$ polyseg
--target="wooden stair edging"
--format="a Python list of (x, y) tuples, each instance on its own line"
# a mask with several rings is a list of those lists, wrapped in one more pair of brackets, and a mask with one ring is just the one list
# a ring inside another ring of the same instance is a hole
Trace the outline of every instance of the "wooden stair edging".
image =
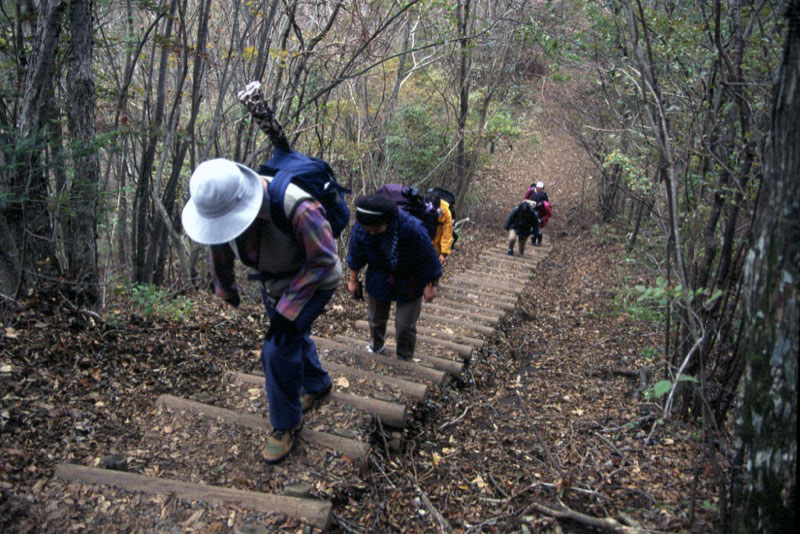
[[(424, 361), (432, 365), (435, 370), (442, 373), (445, 378), (448, 374), (456, 376), (460, 375), (463, 370), (464, 364), (459, 361), (429, 355), (415, 351), (414, 357)], [(340, 342), (348, 346), (361, 344), (365, 341), (340, 334), (336, 336), (336, 340), (340, 340)], [(387, 355), (381, 356), (398, 362), (412, 364), (396, 358), (395, 346), (386, 344), (386, 349)], [(394, 358), (391, 357), (394, 353)]]
[(482, 321), (493, 327), (503, 318), (503, 314), (499, 312), (495, 315), (485, 315), (475, 312), (468, 311), (473, 307), (469, 306), (460, 306), (456, 305), (450, 306), (444, 306), (430, 302), (422, 304), (422, 309), (428, 308), (434, 311), (439, 311), (445, 313), (451, 313), (455, 315), (459, 315), (480, 321)]
[(102, 485), (109, 485), (130, 491), (138, 491), (152, 495), (156, 494), (171, 495), (189, 501), (201, 501), (216, 504), (234, 504), (240, 507), (259, 512), (279, 512), (304, 521), (310, 525), (324, 531), (329, 528), (332, 517), (332, 503), (328, 501), (257, 492), (148, 476), (132, 473), (65, 463), (57, 466), (54, 474), (65, 481)]
[(336, 351), (340, 351), (364, 359), (368, 359), (386, 366), (405, 371), (417, 377), (431, 382), (435, 384), (440, 384), (444, 383), (447, 377), (447, 373), (443, 370), (433, 366), (429, 367), (412, 362), (408, 362), (382, 355), (368, 352), (364, 349), (357, 349), (348, 342), (343, 342), (311, 335), (311, 337), (318, 349), (321, 348)]
[(519, 284), (514, 285), (510, 282), (499, 283), (495, 283), (461, 273), (459, 273), (456, 278), (451, 279), (450, 282), (456, 281), (461, 284), (468, 284), (478, 289), (487, 290), (499, 296), (504, 296), (513, 298), (521, 293), (524, 288), (519, 287)]
[(546, 255), (550, 248), (549, 246), (535, 247), (527, 243), (525, 255), (520, 256), (516, 247), (515, 248), (515, 252), (513, 256), (508, 256), (507, 251), (507, 246), (502, 246), (502, 248), (492, 248), (486, 249), (480, 254), (491, 254), (512, 261), (516, 261), (520, 263), (535, 261)]
[(539, 260), (538, 256), (542, 254), (536, 254), (536, 250), (531, 247), (526, 247), (528, 249), (522, 257), (515, 248), (513, 257), (508, 255), (508, 249), (501, 250), (499, 249), (485, 249), (480, 253), (479, 258), (494, 258), (516, 264), (519, 267), (525, 267)]
[[(400, 378), (380, 374), (351, 367), (321, 358), (320, 358), (322, 365), (330, 374), (343, 376), (353, 378), (362, 378), (374, 382), (381, 382), (387, 385), (391, 386), (404, 393), (419, 400), (423, 400), (427, 394), (427, 385), (414, 382)], [(242, 379), (245, 377), (258, 376), (260, 380), (260, 384), (264, 385), (264, 376), (244, 373), (233, 371), (228, 371), (224, 374), (226, 378), (231, 377), (237, 379)]]
[(473, 270), (466, 270), (459, 273), (461, 275), (477, 279), (481, 279), (482, 277), (486, 277), (490, 279), (495, 283), (501, 284), (522, 285), (526, 282), (528, 276), (534, 273), (533, 269), (518, 272), (504, 273), (483, 273)]
[[(170, 409), (186, 411), (204, 417), (220, 418), (228, 422), (267, 432), (272, 427), (267, 419), (256, 415), (247, 414), (162, 393), (157, 400), (157, 405)], [(323, 432), (303, 428), (300, 434), (301, 438), (311, 443), (340, 452), (354, 460), (363, 464), (367, 462), (368, 447), (358, 441)]]
[[(463, 344), (456, 341), (451, 341), (443, 337), (433, 337), (421, 332), (427, 331), (428, 329), (423, 330), (423, 327), (417, 327), (417, 340), (426, 343), (437, 345), (453, 351), (459, 354), (463, 359), (470, 360), (474, 346), (470, 344)], [(367, 321), (359, 320), (356, 323), (356, 328), (369, 331), (369, 325)], [(387, 335), (396, 336), (395, 328), (391, 325), (387, 325)], [(482, 345), (486, 340), (477, 340)], [(449, 334), (444, 334), (448, 336)]]
[(518, 270), (526, 270), (538, 265), (539, 259), (534, 259), (533, 255), (520, 257), (519, 255), (509, 256), (505, 253), (500, 253), (492, 251), (488, 251), (481, 254), (478, 259), (479, 262), (494, 262), (504, 264), (508, 268), (514, 268)]
[(523, 284), (532, 271), (527, 271), (513, 272), (504, 274), (496, 273), (486, 273), (474, 270), (464, 270), (457, 274), (459, 278), (464, 277), (472, 279), (485, 279), (490, 281), (494, 284), (499, 285), (511, 286)]
[(510, 296), (499, 294), (489, 292), (481, 288), (477, 288), (463, 285), (454, 285), (450, 283), (438, 285), (442, 291), (444, 296), (449, 296), (455, 293), (459, 295), (474, 296), (482, 302), (510, 311), (514, 309), (517, 298)]
[[(345, 404), (379, 418), (383, 424), (397, 428), (404, 428), (407, 410), (403, 404), (343, 392), (333, 389), (326, 397), (330, 400), (341, 404)], [(225, 375), (226, 379), (232, 379), (250, 385), (254, 384), (263, 385), (265, 377), (258, 375), (252, 375), (229, 370)]]
[(514, 304), (506, 302), (493, 302), (489, 303), (490, 306), (494, 306), (494, 308), (486, 307), (486, 300), (475, 294), (464, 294), (457, 291), (451, 291), (444, 290), (438, 298), (440, 302), (442, 301), (446, 302), (450, 301), (459, 304), (469, 305), (476, 309), (497, 311), (501, 310), (504, 312), (511, 311), (515, 308)]
[[(491, 335), (495, 330), (491, 327), (487, 326), (465, 321), (466, 320), (447, 317), (428, 312), (427, 313), (424, 308), (421, 313), (419, 319), (429, 323), (449, 324), (463, 327), (464, 329), (471, 330), (478, 333), (486, 335)], [(394, 314), (390, 314), (389, 322), (394, 322)]]

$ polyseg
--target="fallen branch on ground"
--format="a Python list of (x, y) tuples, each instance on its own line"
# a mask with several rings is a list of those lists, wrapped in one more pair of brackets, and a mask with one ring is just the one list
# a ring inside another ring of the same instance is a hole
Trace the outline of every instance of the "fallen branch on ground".
[(599, 518), (587, 515), (573, 510), (566, 507), (560, 510), (554, 509), (536, 502), (531, 502), (523, 511), (520, 515), (525, 515), (531, 510), (535, 510), (546, 515), (560, 519), (565, 519), (578, 522), (592, 527), (615, 533), (626, 534), (646, 534), (653, 531), (644, 529), (634, 522), (628, 516), (624, 516), (624, 521), (633, 523), (633, 525), (626, 525), (612, 518)]

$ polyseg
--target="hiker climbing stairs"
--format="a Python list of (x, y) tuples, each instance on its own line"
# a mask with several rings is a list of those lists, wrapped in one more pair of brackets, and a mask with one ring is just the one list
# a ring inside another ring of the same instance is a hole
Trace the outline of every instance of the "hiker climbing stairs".
[[(401, 450), (404, 426), (419, 402), (429, 395), (430, 389), (460, 375), (508, 311), (513, 310), (527, 280), (550, 247), (538, 247), (525, 256), (508, 256), (504, 243), (483, 251), (477, 263), (482, 269), (469, 268), (447, 275), (437, 288), (437, 297), (432, 303), (424, 303), (417, 327), (417, 347), (412, 362), (396, 358), (393, 326), (387, 327), (387, 342), (381, 355), (366, 350), (369, 327), (367, 321), (357, 319), (346, 332), (328, 337), (312, 336), (323, 366), (329, 371), (334, 388), (317, 406), (305, 413), (300, 446), (281, 463), (265, 469), (258, 454), (269, 426), (263, 374), (229, 370), (219, 378), (225, 398), (196, 400), (164, 394), (158, 397), (152, 416), (151, 432), (159, 436), (163, 449), (131, 452), (130, 466), (140, 474), (103, 467), (63, 464), (55, 471), (58, 477), (73, 482), (108, 485), (149, 494), (170, 494), (186, 500), (230, 504), (264, 513), (281, 512), (325, 531), (332, 521), (332, 502), (309, 498), (310, 484), (296, 492), (298, 465), (318, 465), (343, 476), (368, 464), (371, 437), (380, 436), (379, 445), (388, 452)], [(231, 457), (219, 458), (217, 473), (198, 472), (191, 459), (216, 443), (228, 448)], [(225, 486), (204, 483), (209, 479), (227, 481)], [(258, 487), (264, 491), (236, 489)]]

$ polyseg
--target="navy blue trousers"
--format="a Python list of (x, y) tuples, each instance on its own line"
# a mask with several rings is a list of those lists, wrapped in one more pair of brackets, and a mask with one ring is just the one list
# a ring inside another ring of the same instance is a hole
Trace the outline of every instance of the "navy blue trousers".
[[(310, 338), (311, 327), (314, 321), (330, 300), (336, 289), (317, 291), (305, 305), (295, 321), (299, 334), (293, 336), (281, 346), (276, 346), (272, 340), (265, 340), (262, 347), (261, 358), (265, 376), (265, 388), (269, 403), (270, 423), (274, 429), (284, 430), (292, 428), (299, 423), (302, 413), (300, 401), (301, 393), (316, 393), (331, 385), (331, 380), (327, 372), (322, 368), (315, 345)], [(264, 296), (264, 302), (270, 319), (277, 313), (271, 301)]]

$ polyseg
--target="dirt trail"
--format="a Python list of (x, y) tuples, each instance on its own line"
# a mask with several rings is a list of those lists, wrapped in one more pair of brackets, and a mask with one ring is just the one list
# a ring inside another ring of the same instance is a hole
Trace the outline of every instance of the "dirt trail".
[[(422, 403), (405, 431), (402, 452), (388, 454), (377, 439), (367, 468), (360, 469), (319, 449), (300, 447), (284, 465), (267, 469), (257, 459), (262, 433), (223, 424), (171, 416), (156, 406), (157, 395), (169, 393), (213, 404), (229, 397), (232, 386), (219, 379), (226, 372), (256, 369), (264, 315), (255, 292), (235, 311), (208, 296), (196, 295), (194, 315), (179, 323), (138, 318), (97, 320), (63, 305), (57, 290), (30, 303), (8, 328), (2, 340), (0, 478), (0, 530), (11, 532), (97, 531), (230, 532), (304, 532), (296, 521), (238, 509), (61, 482), (52, 477), (54, 465), (66, 461), (93, 466), (109, 453), (123, 453), (134, 470), (257, 491), (278, 491), (291, 481), (309, 484), (311, 497), (333, 501), (336, 532), (531, 532), (576, 530), (578, 523), (558, 523), (537, 506), (562, 504), (595, 517), (615, 516), (621, 510), (651, 529), (674, 530), (686, 527), (689, 494), (710, 505), (697, 510), (696, 528), (706, 526), (714, 504), (707, 481), (693, 486), (693, 474), (708, 468), (695, 452), (691, 430), (669, 422), (650, 432), (660, 413), (656, 404), (633, 400), (639, 379), (616, 375), (613, 370), (652, 367), (661, 334), (648, 323), (635, 320), (613, 304), (615, 288), (634, 275), (622, 262), (621, 242), (592, 229), (596, 222), (591, 162), (562, 126), (568, 116), (569, 88), (549, 82), (531, 89), (536, 111), (524, 118), (529, 130), (513, 147), (499, 146), (491, 167), (476, 178), (475, 189), (482, 200), (446, 268), (446, 279), (464, 268), (480, 269), (477, 253), (504, 240), (503, 221), (532, 181), (544, 180), (555, 211), (544, 237), (548, 256), (531, 278), (518, 280), (525, 291), (457, 384), (446, 385)], [(364, 305), (351, 301), (341, 290), (315, 327), (319, 335), (332, 336), (366, 315)], [(243, 402), (260, 395), (260, 388), (238, 389)], [(331, 410), (326, 416), (334, 423), (348, 415)]]
[[(649, 434), (660, 415), (659, 406), (633, 397), (641, 386), (635, 372), (642, 368), (651, 368), (663, 335), (654, 324), (635, 320), (613, 303), (617, 286), (627, 284), (635, 273), (621, 262), (624, 243), (599, 230), (592, 174), (597, 172), (587, 155), (565, 129), (572, 88), (549, 83), (536, 91), (537, 112), (526, 118), (530, 128), (521, 143), (501, 148), (488, 172), (477, 182), (484, 200), (468, 245), (483, 248), (503, 240), (502, 224), (509, 210), (519, 201), (531, 181), (544, 181), (555, 212), (545, 233), (545, 245), (552, 245), (547, 258), (537, 269), (531, 280), (519, 280), (528, 288), (480, 358), (473, 362), (469, 383), (432, 402), (430, 413), (410, 442), (401, 461), (386, 462), (387, 481), (379, 482), (387, 500), (386, 524), (403, 532), (438, 532), (441, 521), (432, 518), (424, 502), (430, 502), (454, 530), (500, 532), (584, 531), (581, 521), (558, 521), (536, 509), (542, 505), (558, 509), (560, 503), (594, 518), (614, 517), (621, 513), (649, 528), (668, 531), (686, 528), (691, 495), (708, 504), (714, 502), (709, 480), (701, 477), (698, 485), (692, 485), (692, 470), (708, 468), (702, 460), (693, 463), (696, 453), (692, 430), (673, 422)], [(703, 508), (697, 505), (693, 530), (704, 531), (712, 515), (713, 504)], [(614, 373), (621, 370), (634, 373), (633, 377)]]

